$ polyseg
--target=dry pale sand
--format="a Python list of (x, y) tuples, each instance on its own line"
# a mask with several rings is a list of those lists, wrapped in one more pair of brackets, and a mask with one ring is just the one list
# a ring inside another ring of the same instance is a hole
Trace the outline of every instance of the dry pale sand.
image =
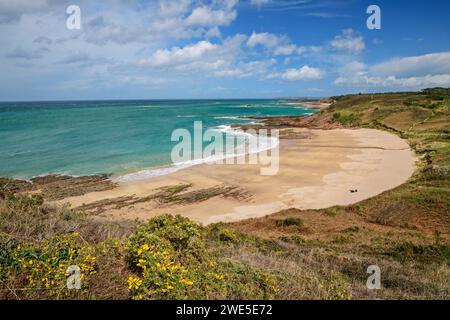
[[(119, 209), (112, 208), (100, 214), (101, 218), (110, 220), (139, 218), (146, 219), (163, 213), (180, 214), (204, 224), (221, 221), (228, 222), (264, 216), (286, 208), (315, 209), (337, 205), (347, 205), (369, 198), (403, 183), (413, 174), (415, 166), (415, 156), (405, 141), (394, 135), (383, 131), (368, 129), (347, 129), (325, 130), (294, 129), (304, 134), (307, 138), (297, 139), (282, 139), (280, 146), (280, 166), (278, 174), (273, 176), (261, 176), (259, 165), (199, 165), (164, 176), (142, 181), (120, 183), (118, 188), (65, 199), (73, 208), (96, 201), (130, 195), (144, 197), (153, 194), (159, 187), (181, 183), (193, 184), (190, 190), (203, 189), (224, 184), (238, 186), (252, 196), (248, 200), (243, 200), (215, 197), (202, 202), (184, 205), (163, 205), (150, 201)], [(358, 193), (351, 193), (350, 189), (357, 189)]]
[(328, 108), (331, 104), (332, 103), (314, 102), (301, 102), (297, 104), (300, 106), (304, 106), (315, 109), (319, 109), (319, 110)]
[(293, 106), (307, 107), (311, 109), (315, 109), (320, 110), (328, 108), (331, 104), (332, 103), (316, 102), (317, 101), (311, 102), (304, 101), (300, 102), (289, 102), (285, 104), (295, 105)]

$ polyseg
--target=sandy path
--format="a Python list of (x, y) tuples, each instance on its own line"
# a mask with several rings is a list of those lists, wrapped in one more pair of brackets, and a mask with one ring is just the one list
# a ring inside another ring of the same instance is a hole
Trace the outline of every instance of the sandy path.
[[(253, 196), (246, 201), (228, 198), (214, 197), (202, 202), (184, 205), (163, 205), (150, 201), (119, 209), (110, 209), (99, 215), (108, 220), (141, 218), (146, 219), (162, 213), (181, 214), (204, 224), (221, 221), (227, 222), (264, 216), (286, 208), (315, 209), (337, 205), (345, 205), (357, 202), (398, 186), (407, 180), (414, 171), (415, 156), (405, 141), (394, 135), (383, 131), (368, 129), (347, 129), (323, 130), (295, 129), (309, 137), (303, 139), (281, 140), (280, 149), (280, 168), (278, 174), (273, 176), (261, 176), (258, 165), (201, 165), (182, 170), (168, 175), (143, 181), (120, 183), (119, 188), (65, 199), (74, 207), (105, 199), (109, 199), (129, 195), (144, 197), (154, 193), (159, 187), (181, 183), (192, 183), (192, 190), (208, 188), (223, 184), (238, 186)], [(351, 193), (350, 189), (357, 189), (358, 193)]]

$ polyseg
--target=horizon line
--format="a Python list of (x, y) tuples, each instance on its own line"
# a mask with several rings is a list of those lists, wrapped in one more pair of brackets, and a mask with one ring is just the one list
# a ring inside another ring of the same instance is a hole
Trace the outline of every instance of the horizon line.
[(284, 97), (262, 98), (174, 98), (168, 99), (164, 98), (158, 99), (147, 98), (137, 99), (109, 99), (111, 98), (103, 99), (60, 99), (38, 100), (0, 100), (0, 103), (14, 103), (37, 102), (85, 102), (108, 101), (225, 101), (248, 100), (279, 100), (283, 99), (288, 100), (317, 100), (329, 98), (330, 97)]

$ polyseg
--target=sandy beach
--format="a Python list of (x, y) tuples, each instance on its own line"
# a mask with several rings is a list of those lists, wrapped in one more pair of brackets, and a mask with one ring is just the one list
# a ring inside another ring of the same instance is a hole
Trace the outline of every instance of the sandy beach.
[(291, 102), (287, 102), (286, 104), (294, 106), (302, 107), (306, 107), (309, 109), (322, 110), (328, 108), (331, 104), (330, 102), (314, 101), (295, 101)]
[(316, 109), (321, 110), (327, 108), (332, 104), (318, 101), (311, 102), (305, 101), (307, 102), (300, 102), (294, 103), (294, 105), (303, 106), (305, 106), (311, 109)]
[[(204, 224), (216, 222), (229, 222), (264, 216), (287, 208), (316, 209), (355, 203), (393, 188), (405, 182), (414, 172), (415, 156), (405, 141), (394, 135), (386, 132), (372, 129), (345, 129), (323, 130), (301, 129), (293, 129), (298, 138), (281, 139), (280, 148), (280, 168), (278, 174), (273, 176), (260, 176), (260, 165), (199, 165), (167, 175), (146, 180), (131, 182), (120, 182), (117, 188), (64, 199), (63, 203), (69, 203), (72, 208), (87, 209), (101, 219), (113, 220), (130, 219), (146, 219), (163, 213), (180, 214)], [(206, 191), (216, 188), (233, 189), (196, 201), (181, 203), (164, 203), (151, 196), (156, 194), (164, 187), (187, 185), (187, 189), (180, 194), (186, 194)]]

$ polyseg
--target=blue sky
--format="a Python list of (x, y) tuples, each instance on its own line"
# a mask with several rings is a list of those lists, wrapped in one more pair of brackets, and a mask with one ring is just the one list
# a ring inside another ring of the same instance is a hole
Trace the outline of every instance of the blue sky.
[[(322, 96), (359, 92), (405, 91), (435, 86), (450, 86), (450, 2), (443, 0), (426, 1), (288, 0), (111, 0), (98, 1), (75, 0), (0, 0), (0, 100), (131, 99), (234, 98), (256, 98)], [(69, 30), (66, 26), (66, 8), (73, 3), (81, 8), (81, 30)], [(381, 10), (381, 30), (369, 30), (366, 25), (368, 5), (377, 4)]]

